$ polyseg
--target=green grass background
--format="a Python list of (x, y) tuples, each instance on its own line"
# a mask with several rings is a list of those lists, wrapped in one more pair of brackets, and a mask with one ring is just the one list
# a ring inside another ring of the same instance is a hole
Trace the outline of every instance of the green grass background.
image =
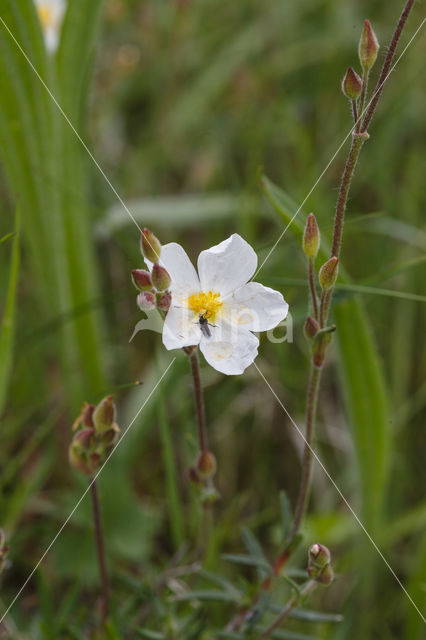
[[(217, 485), (223, 498), (214, 509), (207, 544), (197, 497), (185, 477), (197, 451), (188, 365), (183, 354), (166, 353), (157, 334), (140, 333), (128, 344), (134, 326), (140, 318), (128, 272), (141, 265), (138, 231), (4, 27), (0, 23), (0, 238), (16, 232), (0, 244), (0, 521), (10, 545), (9, 565), (1, 577), (0, 606), (7, 607), (86, 486), (66, 464), (70, 427), (84, 400), (95, 403), (117, 386), (140, 379), (143, 386), (116, 392), (120, 424), (124, 430), (174, 355), (176, 361), (101, 476), (100, 487), (113, 592), (110, 638), (212, 638), (213, 629), (222, 629), (259, 580), (254, 569), (229, 563), (222, 554), (242, 554), (249, 545), (243, 526), (256, 534), (269, 561), (277, 554), (281, 538), (279, 492), (284, 489), (293, 504), (300, 476), (301, 439), (253, 367), (240, 377), (228, 378), (203, 366), (210, 442), (218, 460)], [(380, 62), (402, 6), (401, 0), (303, 0), (299, 2), (196, 0), (70, 0), (56, 57), (48, 57), (31, 0), (3, 0), (0, 14), (140, 225), (150, 226), (163, 242), (180, 241), (192, 257), (235, 231), (245, 236), (263, 259), (352, 126), (350, 111), (339, 87), (347, 65), (357, 66), (357, 43), (364, 18), (370, 18), (381, 43)], [(350, 197), (334, 319), (337, 326), (322, 385), (317, 442), (319, 456), (424, 614), (426, 601), (425, 405), (426, 233), (424, 221), (425, 131), (424, 34), (420, 34), (390, 77), (362, 154)], [(307, 606), (325, 613), (343, 613), (343, 622), (292, 619), (278, 638), (402, 638), (420, 640), (426, 631), (423, 622), (317, 464), (310, 511), (304, 527), (305, 539), (290, 569), (305, 568), (305, 548), (316, 540), (331, 547), (337, 579), (334, 585), (315, 594)], [(91, 533), (90, 504), (84, 501), (11, 611), (7, 623), (12, 638), (88, 638), (96, 618), (97, 568)], [(302, 330), (307, 304), (304, 260), (299, 244), (306, 213), (314, 210), (321, 228), (324, 250), (330, 242), (334, 206), (347, 143), (257, 277), (259, 281), (282, 291), (290, 305), (294, 324), (293, 344), (262, 341), (258, 365), (296, 422), (302, 427), (309, 357)], [(424, 16), (424, 3), (416, 3), (399, 47), (400, 51)], [(273, 601), (282, 604), (291, 592), (281, 583)], [(192, 570), (202, 545), (205, 574)], [(178, 599), (184, 593), (203, 590), (204, 596)]]

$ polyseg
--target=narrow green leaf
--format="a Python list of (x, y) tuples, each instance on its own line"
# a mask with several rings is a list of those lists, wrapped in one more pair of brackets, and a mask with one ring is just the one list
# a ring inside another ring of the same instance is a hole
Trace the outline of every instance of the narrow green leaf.
[(258, 565), (258, 572), (260, 577), (263, 578), (268, 574), (270, 570), (270, 566), (265, 555), (264, 554), (261, 545), (253, 533), (247, 528), (243, 526), (242, 531), (242, 535), (243, 541), (248, 551), (250, 556), (256, 557), (264, 563), (262, 567)]
[(2, 413), (5, 405), (12, 365), (13, 349), (15, 329), (15, 320), (16, 298), (20, 257), (20, 250), (19, 246), (20, 236), (20, 211), (17, 207), (15, 215), (15, 228), (10, 265), (9, 278), (6, 297), (0, 331), (0, 414)]
[(2, 244), (14, 236), (16, 232), (12, 232), (3, 236), (0, 240), (0, 245)]
[(343, 621), (344, 617), (339, 614), (326, 613), (305, 609), (301, 609), (295, 608), (290, 612), (289, 617), (308, 622), (317, 622), (321, 623), (332, 622), (337, 623)]
[(269, 563), (265, 559), (258, 556), (254, 556), (243, 554), (222, 554), (222, 558), (226, 561), (236, 564), (261, 568), (265, 570), (270, 570), (271, 568)]
[(196, 590), (183, 594), (171, 597), (170, 600), (173, 601), (190, 601), (194, 600), (211, 601), (232, 602), (237, 603), (241, 600), (236, 594), (228, 591), (212, 590)]
[(149, 640), (166, 640), (167, 636), (161, 632), (153, 631), (155, 630), (145, 629), (137, 629), (136, 631), (141, 638), (145, 638)]

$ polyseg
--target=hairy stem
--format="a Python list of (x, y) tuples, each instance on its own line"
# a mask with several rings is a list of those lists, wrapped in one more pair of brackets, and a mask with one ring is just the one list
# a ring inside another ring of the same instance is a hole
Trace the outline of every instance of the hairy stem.
[(305, 444), (303, 458), (302, 475), (292, 529), (289, 537), (291, 541), (298, 531), (306, 509), (310, 493), (312, 473), (313, 445), (313, 440), (316, 420), (316, 416), (321, 373), (321, 369), (311, 364), (310, 376), (307, 390), (306, 413), (306, 423)]
[(343, 173), (338, 196), (336, 207), (332, 248), (331, 255), (336, 257), (340, 257), (344, 220), (350, 186), (359, 155), (364, 142), (366, 138), (366, 134), (358, 134), (354, 133), (353, 136), (350, 150), (348, 155)]
[(369, 105), (361, 127), (361, 132), (366, 132), (375, 111), (386, 80), (389, 74), (393, 58), (403, 29), (414, 4), (414, 0), (407, 0), (399, 19), (391, 40), (382, 68), (380, 75), (373, 93), (373, 96)]
[(207, 449), (207, 435), (205, 415), (203, 392), (201, 380), (198, 354), (198, 350), (195, 346), (189, 354), (187, 351), (191, 367), (195, 405), (196, 410), (197, 426), (200, 452)]
[(100, 577), (102, 597), (101, 610), (101, 618), (103, 623), (107, 619), (109, 611), (109, 584), (106, 563), (104, 540), (102, 529), (99, 495), (98, 492), (96, 479), (92, 478), (89, 483), (92, 499), (92, 504), (95, 534), (95, 539)]

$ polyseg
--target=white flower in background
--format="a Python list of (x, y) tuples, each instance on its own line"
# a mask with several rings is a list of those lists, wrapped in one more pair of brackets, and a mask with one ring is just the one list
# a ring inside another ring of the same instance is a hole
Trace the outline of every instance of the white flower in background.
[(66, 0), (34, 0), (37, 11), (44, 36), (46, 48), (49, 53), (54, 53), (58, 47), (61, 28), (66, 6)]
[(267, 331), (277, 326), (287, 315), (288, 305), (280, 293), (255, 282), (249, 282), (257, 267), (257, 257), (252, 247), (238, 234), (233, 234), (230, 238), (200, 254), (198, 260), (198, 274), (183, 248), (178, 243), (170, 243), (162, 247), (160, 263), (166, 268), (171, 277), (170, 289), (172, 296), (171, 306), (166, 316), (163, 329), (163, 343), (168, 350), (194, 345), (198, 345), (208, 363), (216, 369), (226, 374), (241, 374), (257, 357), (259, 340), (252, 332)]

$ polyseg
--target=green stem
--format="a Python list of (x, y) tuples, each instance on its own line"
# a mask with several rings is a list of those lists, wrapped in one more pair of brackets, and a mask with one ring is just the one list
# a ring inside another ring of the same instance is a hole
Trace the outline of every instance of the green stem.
[(298, 594), (293, 595), (274, 622), (265, 630), (259, 638), (259, 640), (264, 640), (270, 637), (274, 630), (278, 628), (283, 621), (285, 620), (292, 610), (298, 603), (301, 597), (307, 596), (308, 594), (316, 588), (317, 584), (315, 581), (311, 580), (305, 586)]
[(102, 528), (99, 495), (98, 496), (97, 482), (95, 478), (91, 478), (89, 483), (92, 499), (92, 504), (95, 534), (95, 539), (100, 577), (102, 597), (101, 608), (101, 617), (102, 623), (105, 623), (109, 612), (109, 584), (106, 563), (105, 549)]
[(319, 321), (318, 308), (318, 302), (316, 290), (315, 285), (314, 266), (312, 257), (310, 258), (308, 264), (308, 273), (309, 285), (311, 296), (313, 306), (314, 316), (315, 320)]
[(293, 540), (300, 527), (307, 505), (309, 498), (311, 485), (313, 452), (313, 440), (315, 428), (318, 399), (321, 374), (321, 369), (311, 364), (310, 376), (307, 390), (306, 413), (306, 423), (305, 444), (303, 457), (302, 476), (295, 511), (293, 525), (288, 539)]
[(369, 73), (369, 69), (363, 68), (362, 79), (361, 92), (359, 101), (358, 112), (358, 117), (356, 120), (355, 132), (359, 134), (361, 127), (361, 122), (366, 98), (368, 83)]

